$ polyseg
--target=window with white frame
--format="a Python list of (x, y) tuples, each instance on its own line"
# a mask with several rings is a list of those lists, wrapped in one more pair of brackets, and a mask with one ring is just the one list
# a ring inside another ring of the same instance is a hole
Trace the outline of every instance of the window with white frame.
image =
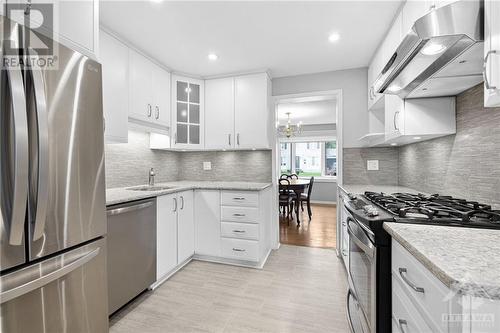
[(290, 174), (294, 173), (302, 177), (335, 177), (337, 174), (337, 153), (335, 140), (327, 141), (290, 142), (281, 143), (280, 148), (281, 170), (281, 174)]

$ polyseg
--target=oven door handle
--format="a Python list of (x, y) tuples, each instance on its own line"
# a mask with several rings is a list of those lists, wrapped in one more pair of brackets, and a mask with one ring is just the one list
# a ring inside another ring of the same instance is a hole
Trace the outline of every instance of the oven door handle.
[[(356, 244), (358, 246), (372, 259), (375, 255), (375, 249), (373, 245), (370, 241), (369, 245), (358, 238), (355, 232), (351, 227), (350, 224), (353, 223), (357, 223), (354, 219), (350, 218), (348, 218), (347, 222), (347, 226), (348, 232), (351, 238)], [(368, 239), (368, 237), (365, 233), (365, 237), (367, 237)]]

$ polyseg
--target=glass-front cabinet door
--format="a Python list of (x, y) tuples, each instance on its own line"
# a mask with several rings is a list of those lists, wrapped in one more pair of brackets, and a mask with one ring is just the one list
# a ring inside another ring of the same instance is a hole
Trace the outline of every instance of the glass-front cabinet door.
[(203, 90), (203, 81), (179, 76), (173, 76), (172, 88), (173, 90), (173, 102), (172, 137), (172, 147), (182, 149), (198, 149), (203, 148), (204, 144), (203, 140), (204, 136), (203, 125), (203, 99), (204, 95)]

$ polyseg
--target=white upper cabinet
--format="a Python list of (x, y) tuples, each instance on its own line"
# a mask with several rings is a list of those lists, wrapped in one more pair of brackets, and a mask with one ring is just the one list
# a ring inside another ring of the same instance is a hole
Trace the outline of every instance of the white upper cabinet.
[(234, 78), (228, 78), (205, 80), (205, 149), (229, 149), (235, 147), (234, 121), (235, 117), (234, 108)]
[(169, 127), (170, 125), (170, 107), (171, 85), (171, 77), (170, 73), (164, 70), (158, 66), (153, 64), (153, 71), (152, 75), (153, 87), (153, 112), (154, 118), (156, 123), (162, 126)]
[(126, 143), (128, 140), (128, 113), (129, 107), (128, 98), (129, 94), (128, 79), (129, 59), (128, 48), (123, 44), (112, 36), (102, 31), (101, 30), (100, 41), (100, 54), (99, 59), (102, 65), (103, 99), (103, 109), (105, 120), (105, 137), (107, 143)]
[(170, 73), (169, 73), (136, 51), (129, 49), (130, 73), (130, 99), (129, 120), (140, 125), (149, 126), (153, 132), (156, 129), (166, 129), (170, 124)]
[(270, 148), (269, 132), (271, 113), (269, 110), (271, 84), (267, 73), (261, 73), (249, 75), (239, 76), (234, 78), (235, 96), (235, 138), (236, 148), (244, 149), (261, 148)]
[(485, 61), (485, 67), (484, 76), (485, 80), (484, 97), (484, 103), (485, 107), (500, 107), (500, 1), (490, 0), (485, 0), (485, 41), (484, 45)]
[(172, 148), (179, 149), (202, 149), (204, 145), (204, 81), (185, 77), (173, 75), (172, 78), (172, 143)]
[(404, 144), (426, 140), (433, 138), (454, 134), (456, 133), (456, 108), (455, 97), (425, 98), (401, 100), (398, 96), (385, 95), (385, 136), (386, 144)]
[[(94, 59), (97, 58), (99, 42), (99, 0), (32, 0), (31, 26), (35, 28), (40, 32), (56, 40), (66, 46)], [(17, 15), (12, 11), (9, 10), (8, 14), (10, 18), (24, 25), (24, 18), (23, 11), (16, 11), (22, 15)], [(26, 7), (27, 0), (8, 0), (7, 3), (13, 9), (17, 6)], [(1, 2), (1, 11), (3, 14), (5, 0)], [(52, 8), (46, 7), (42, 9), (38, 5), (46, 6), (51, 4)]]

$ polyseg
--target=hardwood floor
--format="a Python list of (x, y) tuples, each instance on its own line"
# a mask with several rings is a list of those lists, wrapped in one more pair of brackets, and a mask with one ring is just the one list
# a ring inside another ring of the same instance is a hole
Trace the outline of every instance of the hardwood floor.
[(345, 269), (333, 250), (282, 245), (279, 250), (273, 251), (263, 269), (252, 269), (197, 261), (193, 261), (153, 292), (146, 292), (110, 320), (110, 333), (163, 332), (227, 332), (232, 333), (273, 332), (313, 332), (349, 332), (346, 316), (345, 300), (348, 287)]
[(283, 244), (327, 248), (336, 248), (336, 206), (330, 205), (324, 205), (312, 204), (312, 210), (313, 216), (311, 221), (309, 221), (306, 208), (304, 204), (305, 211), (301, 213), (300, 218), (301, 224), (298, 228), (294, 218), (289, 221), (284, 217), (280, 215), (280, 242)]

